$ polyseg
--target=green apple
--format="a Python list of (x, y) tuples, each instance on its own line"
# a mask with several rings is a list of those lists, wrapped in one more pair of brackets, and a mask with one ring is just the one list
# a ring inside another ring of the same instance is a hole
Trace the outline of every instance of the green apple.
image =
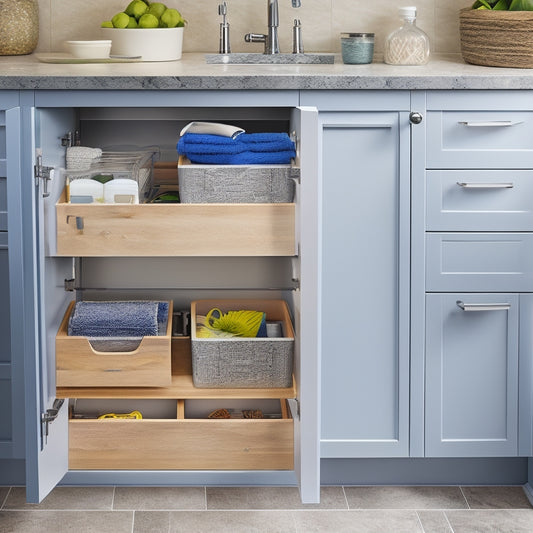
[(163, 27), (173, 28), (184, 25), (184, 21), (180, 13), (176, 9), (172, 8), (167, 8), (161, 16), (160, 20)]
[(111, 20), (112, 23), (114, 28), (121, 28), (119, 29), (125, 28), (128, 26), (130, 18), (126, 13), (122, 12), (115, 14)]
[(157, 28), (159, 24), (159, 20), (154, 15), (146, 13), (139, 18), (138, 24), (140, 28)]

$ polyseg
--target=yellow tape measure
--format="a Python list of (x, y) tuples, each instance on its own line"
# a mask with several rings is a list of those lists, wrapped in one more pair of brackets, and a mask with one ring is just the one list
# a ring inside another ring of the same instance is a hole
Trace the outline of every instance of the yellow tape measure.
[(138, 411), (133, 411), (129, 413), (110, 413), (104, 414), (98, 417), (98, 419), (143, 419), (142, 414)]

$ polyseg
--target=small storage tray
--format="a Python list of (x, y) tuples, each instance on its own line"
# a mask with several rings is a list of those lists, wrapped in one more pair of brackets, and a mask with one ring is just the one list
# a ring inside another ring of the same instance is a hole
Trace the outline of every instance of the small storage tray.
[(69, 469), (131, 470), (292, 470), (294, 466), (294, 427), (285, 400), (281, 400), (281, 419), (193, 419), (185, 418), (184, 400), (178, 400), (176, 419), (153, 419), (131, 420), (118, 419), (90, 420), (69, 420)]
[(168, 386), (171, 382), (171, 358), (172, 302), (169, 302), (169, 318), (165, 334), (158, 336), (144, 336), (135, 351), (125, 352), (101, 352), (94, 349), (86, 337), (68, 335), (68, 322), (76, 302), (71, 302), (63, 319), (56, 337), (56, 387), (119, 387)]
[(290, 165), (214, 165), (192, 164), (185, 156), (179, 156), (178, 173), (180, 196), (181, 202), (186, 203), (289, 203), (293, 201), (295, 184), (294, 179), (299, 179), (299, 169)]
[[(238, 300), (200, 300), (191, 303), (191, 345), (193, 382), (196, 387), (244, 388), (263, 387), (289, 387), (292, 381), (294, 338), (294, 333), (287, 305), (283, 300)], [(196, 337), (197, 315), (206, 315), (215, 306), (223, 312), (234, 310), (254, 310), (266, 312), (266, 321), (281, 322), (284, 337), (272, 338), (200, 338)]]

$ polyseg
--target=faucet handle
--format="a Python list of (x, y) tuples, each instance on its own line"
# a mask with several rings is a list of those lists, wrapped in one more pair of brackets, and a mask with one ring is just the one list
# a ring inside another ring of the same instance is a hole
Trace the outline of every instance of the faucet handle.
[(293, 8), (297, 8), (301, 7), (301, 0), (292, 0), (292, 6)]

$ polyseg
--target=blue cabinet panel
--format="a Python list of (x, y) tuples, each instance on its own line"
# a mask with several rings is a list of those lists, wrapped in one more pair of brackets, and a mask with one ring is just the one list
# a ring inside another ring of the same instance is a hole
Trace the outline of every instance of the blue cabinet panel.
[(533, 291), (533, 233), (427, 233), (426, 238), (426, 290), (431, 291), (442, 292), (455, 291), (479, 291), (488, 292), (497, 291), (528, 292)]
[(321, 115), (323, 164), (322, 194), (323, 225), (322, 266), (323, 275), (322, 298), (322, 401), (321, 457), (408, 456), (409, 365), (408, 343), (409, 229), (409, 179), (406, 164), (409, 145), (401, 145), (402, 124), (399, 113), (346, 113), (337, 115), (325, 113)]
[(527, 170), (428, 170), (426, 174), (426, 212), (427, 218), (426, 227), (428, 231), (533, 231), (533, 171)]
[(533, 159), (533, 148), (529, 140), (533, 135), (533, 112), (511, 111), (429, 111), (427, 115), (427, 168), (435, 169), (444, 168), (531, 168)]
[(467, 457), (518, 456), (518, 355), (519, 297), (515, 294), (457, 294), (429, 294), (426, 298), (426, 434), (426, 457)]

